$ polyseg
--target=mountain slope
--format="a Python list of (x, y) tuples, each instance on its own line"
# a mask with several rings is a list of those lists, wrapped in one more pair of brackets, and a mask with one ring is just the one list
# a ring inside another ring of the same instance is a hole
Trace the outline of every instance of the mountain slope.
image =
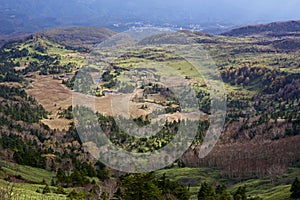
[(0, 47), (5, 44), (9, 42), (18, 41), (24, 41), (30, 38), (37, 37), (43, 37), (55, 43), (57, 43), (67, 47), (85, 50), (91, 49), (93, 45), (98, 44), (102, 42), (112, 36), (116, 33), (108, 29), (100, 27), (90, 27), (86, 26), (76, 27), (62, 27), (61, 28), (44, 30), (33, 34), (18, 34), (12, 35), (0, 36)]
[(231, 31), (224, 33), (220, 35), (229, 36), (240, 36), (259, 35), (257, 34), (268, 36), (299, 36), (300, 34), (300, 20), (298, 21), (294, 21), (276, 22), (268, 24), (255, 25), (251, 25), (231, 30)]
[(64, 28), (53, 29), (42, 31), (34, 35), (37, 35), (42, 36), (56, 43), (66, 46), (74, 47), (75, 48), (90, 47), (101, 42), (102, 42), (115, 34), (116, 33), (108, 29), (99, 27), (62, 27)]

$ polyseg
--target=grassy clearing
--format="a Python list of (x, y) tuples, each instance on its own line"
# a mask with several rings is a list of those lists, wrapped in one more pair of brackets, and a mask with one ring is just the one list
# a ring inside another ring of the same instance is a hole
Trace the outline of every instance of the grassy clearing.
[(26, 91), (29, 95), (35, 98), (47, 111), (51, 113), (48, 117), (49, 118), (42, 121), (53, 129), (60, 129), (58, 130), (68, 129), (70, 120), (62, 119), (59, 118), (58, 114), (61, 110), (66, 109), (72, 104), (72, 95), (70, 90), (61, 84), (61, 81), (55, 80), (50, 76), (36, 76), (29, 80), (33, 82), (29, 86)]
[(190, 191), (192, 195), (192, 199), (196, 199), (196, 195), (199, 189), (201, 184), (205, 181), (213, 185), (222, 184), (227, 185), (228, 191), (232, 194), (236, 191), (238, 187), (246, 185), (247, 187), (247, 194), (254, 197), (257, 196), (267, 200), (278, 200), (289, 199), (290, 192), (289, 191), (292, 183), (295, 177), (300, 175), (300, 168), (293, 168), (289, 169), (287, 173), (277, 177), (274, 181), (267, 179), (252, 179), (244, 180), (240, 181), (227, 179), (222, 177), (219, 171), (206, 168), (174, 168), (170, 169), (166, 169), (157, 171), (156, 174), (157, 176), (161, 176), (166, 172), (167, 177), (173, 180), (178, 181), (183, 184), (190, 187)]
[(282, 186), (278, 186), (265, 191), (265, 192), (258, 196), (266, 200), (274, 200), (291, 199), (289, 198), (290, 194), (290, 185), (280, 185)]
[[(41, 194), (46, 184), (50, 185), (52, 177), (56, 176), (55, 174), (46, 170), (27, 166), (20, 165), (4, 161), (0, 161), (1, 168), (0, 173), (0, 189), (6, 191), (8, 187), (13, 187), (13, 199), (16, 200), (28, 200), (26, 199), (37, 200), (43, 199), (48, 200), (63, 200), (67, 199), (65, 195), (61, 195), (55, 194), (56, 187), (50, 187), (51, 193), (47, 194)], [(25, 181), (35, 183), (37, 184), (21, 183), (10, 183), (2, 179), (9, 176), (18, 176)], [(69, 192), (69, 189), (64, 191)], [(42, 184), (43, 180), (45, 182)]]
[[(66, 195), (59, 195), (54, 193), (42, 194), (43, 188), (46, 186), (44, 185), (29, 184), (17, 183), (9, 183), (3, 180), (0, 180), (0, 188), (4, 189), (8, 186), (13, 188), (13, 200), (29, 200), (27, 199), (34, 200), (42, 200), (40, 199), (49, 200), (65, 200), (67, 199)], [(51, 192), (53, 192), (57, 189), (54, 187), (50, 187)]]
[(48, 184), (50, 184), (52, 177), (56, 175), (55, 174), (46, 170), (27, 166), (20, 165), (8, 162), (2, 161), (0, 161), (1, 168), (0, 175), (1, 178), (6, 178), (4, 177), (9, 175), (14, 176), (20, 176), (27, 181), (30, 182), (40, 183), (44, 181)]
[(201, 185), (201, 183), (205, 182), (212, 183), (218, 181), (225, 184), (226, 180), (221, 178), (219, 172), (215, 170), (213, 170), (206, 168), (174, 168), (170, 169), (166, 169), (157, 171), (156, 174), (157, 176), (161, 176), (165, 173), (167, 177), (174, 181), (178, 181), (182, 184), (188, 187), (189, 186), (191, 194), (194, 196), (196, 195)]

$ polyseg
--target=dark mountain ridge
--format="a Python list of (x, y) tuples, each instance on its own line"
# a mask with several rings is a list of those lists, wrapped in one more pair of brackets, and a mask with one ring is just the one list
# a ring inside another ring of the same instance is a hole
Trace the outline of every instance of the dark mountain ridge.
[(45, 37), (50, 40), (59, 44), (76, 48), (91, 48), (92, 46), (104, 41), (115, 34), (116, 33), (108, 29), (100, 27), (78, 27), (72, 26), (74, 27), (64, 27), (60, 28), (41, 31), (34, 34), (35, 35)]
[(86, 50), (90, 49), (95, 45), (102, 42), (112, 36), (116, 33), (108, 29), (100, 27), (78, 26), (73, 26), (71, 27), (64, 27), (53, 29), (44, 30), (31, 34), (20, 34), (7, 36), (0, 38), (0, 47), (6, 43), (10, 42), (19, 41), (24, 41), (29, 38), (36, 37), (43, 37), (49, 40), (62, 45), (66, 46), (70, 48), (82, 49), (86, 49)]
[(293, 21), (272, 22), (274, 23), (255, 25), (251, 25), (234, 29), (230, 31), (221, 34), (221, 35), (228, 36), (239, 36), (260, 35), (275, 37), (294, 36), (299, 36), (300, 34), (300, 20), (294, 21), (296, 20), (291, 20)]

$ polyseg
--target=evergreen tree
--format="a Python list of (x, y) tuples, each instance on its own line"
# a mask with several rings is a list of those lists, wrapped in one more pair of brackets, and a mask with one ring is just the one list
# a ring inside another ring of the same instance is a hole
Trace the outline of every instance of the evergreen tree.
[(162, 193), (159, 189), (154, 183), (154, 178), (155, 178), (153, 173), (149, 173), (145, 174), (135, 174), (124, 177), (123, 178), (122, 182), (124, 190), (123, 197), (122, 199), (126, 200), (139, 199), (155, 200), (159, 200), (163, 199), (162, 197)]
[(50, 193), (51, 192), (49, 187), (50, 186), (46, 185), (43, 190), (42, 193), (45, 194)]
[(231, 196), (230, 195), (227, 191), (227, 189), (225, 185), (218, 185), (215, 190), (215, 191), (217, 195), (219, 200), (231, 200)]
[(66, 194), (66, 192), (65, 192), (63, 187), (59, 186), (58, 186), (55, 192), (57, 194)]
[(64, 171), (63, 171), (60, 167), (57, 171), (56, 177), (58, 182), (61, 183), (63, 183), (67, 181), (67, 179), (66, 181), (67, 177)]
[(231, 200), (232, 199), (230, 194), (225, 190), (226, 191), (223, 191), (219, 197), (219, 200)]
[(220, 194), (221, 195), (225, 190), (226, 192), (226, 188), (227, 189), (225, 185), (221, 184), (223, 185), (218, 185), (215, 190), (216, 194)]
[(296, 177), (291, 187), (290, 192), (292, 192), (291, 196), (290, 197), (294, 199), (300, 198), (300, 182), (297, 177)]
[(85, 179), (79, 171), (75, 170), (70, 176), (70, 178), (73, 184), (77, 186), (83, 186), (85, 183)]
[(172, 181), (166, 177), (166, 174), (163, 174), (163, 176), (159, 178), (155, 181), (155, 183), (159, 188), (162, 192), (164, 196), (172, 195), (181, 200), (187, 200), (190, 198), (190, 194), (187, 188), (183, 186), (176, 182)]
[(216, 194), (212, 187), (206, 182), (205, 182), (201, 184), (201, 187), (198, 193), (198, 200), (210, 200), (210, 199), (212, 200), (216, 198)]
[(76, 192), (75, 190), (72, 190), (68, 195), (67, 197), (71, 200), (84, 200), (85, 198), (84, 193), (80, 192)]
[(246, 186), (242, 186), (241, 188), (240, 186), (234, 194), (234, 200), (245, 200), (247, 199), (246, 194)]

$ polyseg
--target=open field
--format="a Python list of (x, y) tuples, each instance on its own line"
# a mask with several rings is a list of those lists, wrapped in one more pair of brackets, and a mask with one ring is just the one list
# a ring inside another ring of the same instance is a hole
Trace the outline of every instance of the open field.
[(32, 82), (27, 89), (27, 93), (31, 96), (35, 98), (50, 114), (47, 119), (44, 119), (43, 122), (53, 129), (68, 129), (70, 121), (66, 119), (59, 118), (58, 113), (62, 110), (67, 109), (71, 104), (72, 100), (72, 96), (71, 92), (65, 86), (61, 84), (61, 81), (55, 80), (50, 76), (44, 76), (32, 75), (35, 77), (29, 80)]
[(227, 187), (229, 192), (233, 194), (239, 186), (243, 186), (246, 185), (247, 189), (247, 195), (253, 197), (258, 196), (264, 199), (269, 200), (287, 200), (289, 199), (291, 183), (293, 182), (295, 177), (300, 175), (300, 168), (290, 168), (286, 174), (280, 175), (274, 180), (267, 179), (253, 179), (237, 181), (237, 180), (223, 178), (220, 174), (220, 171), (207, 168), (173, 168), (171, 169), (166, 169), (157, 171), (156, 175), (160, 176), (166, 173), (167, 177), (173, 180), (179, 181), (181, 183), (187, 186), (190, 186), (190, 191), (192, 195), (192, 199), (197, 199), (196, 195), (202, 183), (205, 181), (214, 186), (214, 187), (219, 184), (223, 184)]
[[(66, 195), (60, 195), (52, 193), (44, 194), (40, 193), (43, 191), (44, 185), (31, 184), (17, 183), (9, 183), (5, 181), (1, 180), (0, 181), (0, 190), (5, 191), (7, 187), (11, 187), (13, 191), (12, 200), (42, 200), (40, 199), (47, 200), (65, 200), (67, 199)], [(53, 191), (57, 188), (53, 187), (49, 187), (51, 188), (49, 189)]]
[(22, 165), (20, 165), (6, 161), (0, 161), (1, 170), (0, 171), (0, 176), (1, 178), (5, 178), (5, 176), (21, 176), (22, 178), (23, 179), (29, 182), (37, 183), (41, 183), (44, 181), (49, 184), (50, 184), (51, 180), (54, 175), (54, 173), (52, 173), (46, 170), (40, 169)]

